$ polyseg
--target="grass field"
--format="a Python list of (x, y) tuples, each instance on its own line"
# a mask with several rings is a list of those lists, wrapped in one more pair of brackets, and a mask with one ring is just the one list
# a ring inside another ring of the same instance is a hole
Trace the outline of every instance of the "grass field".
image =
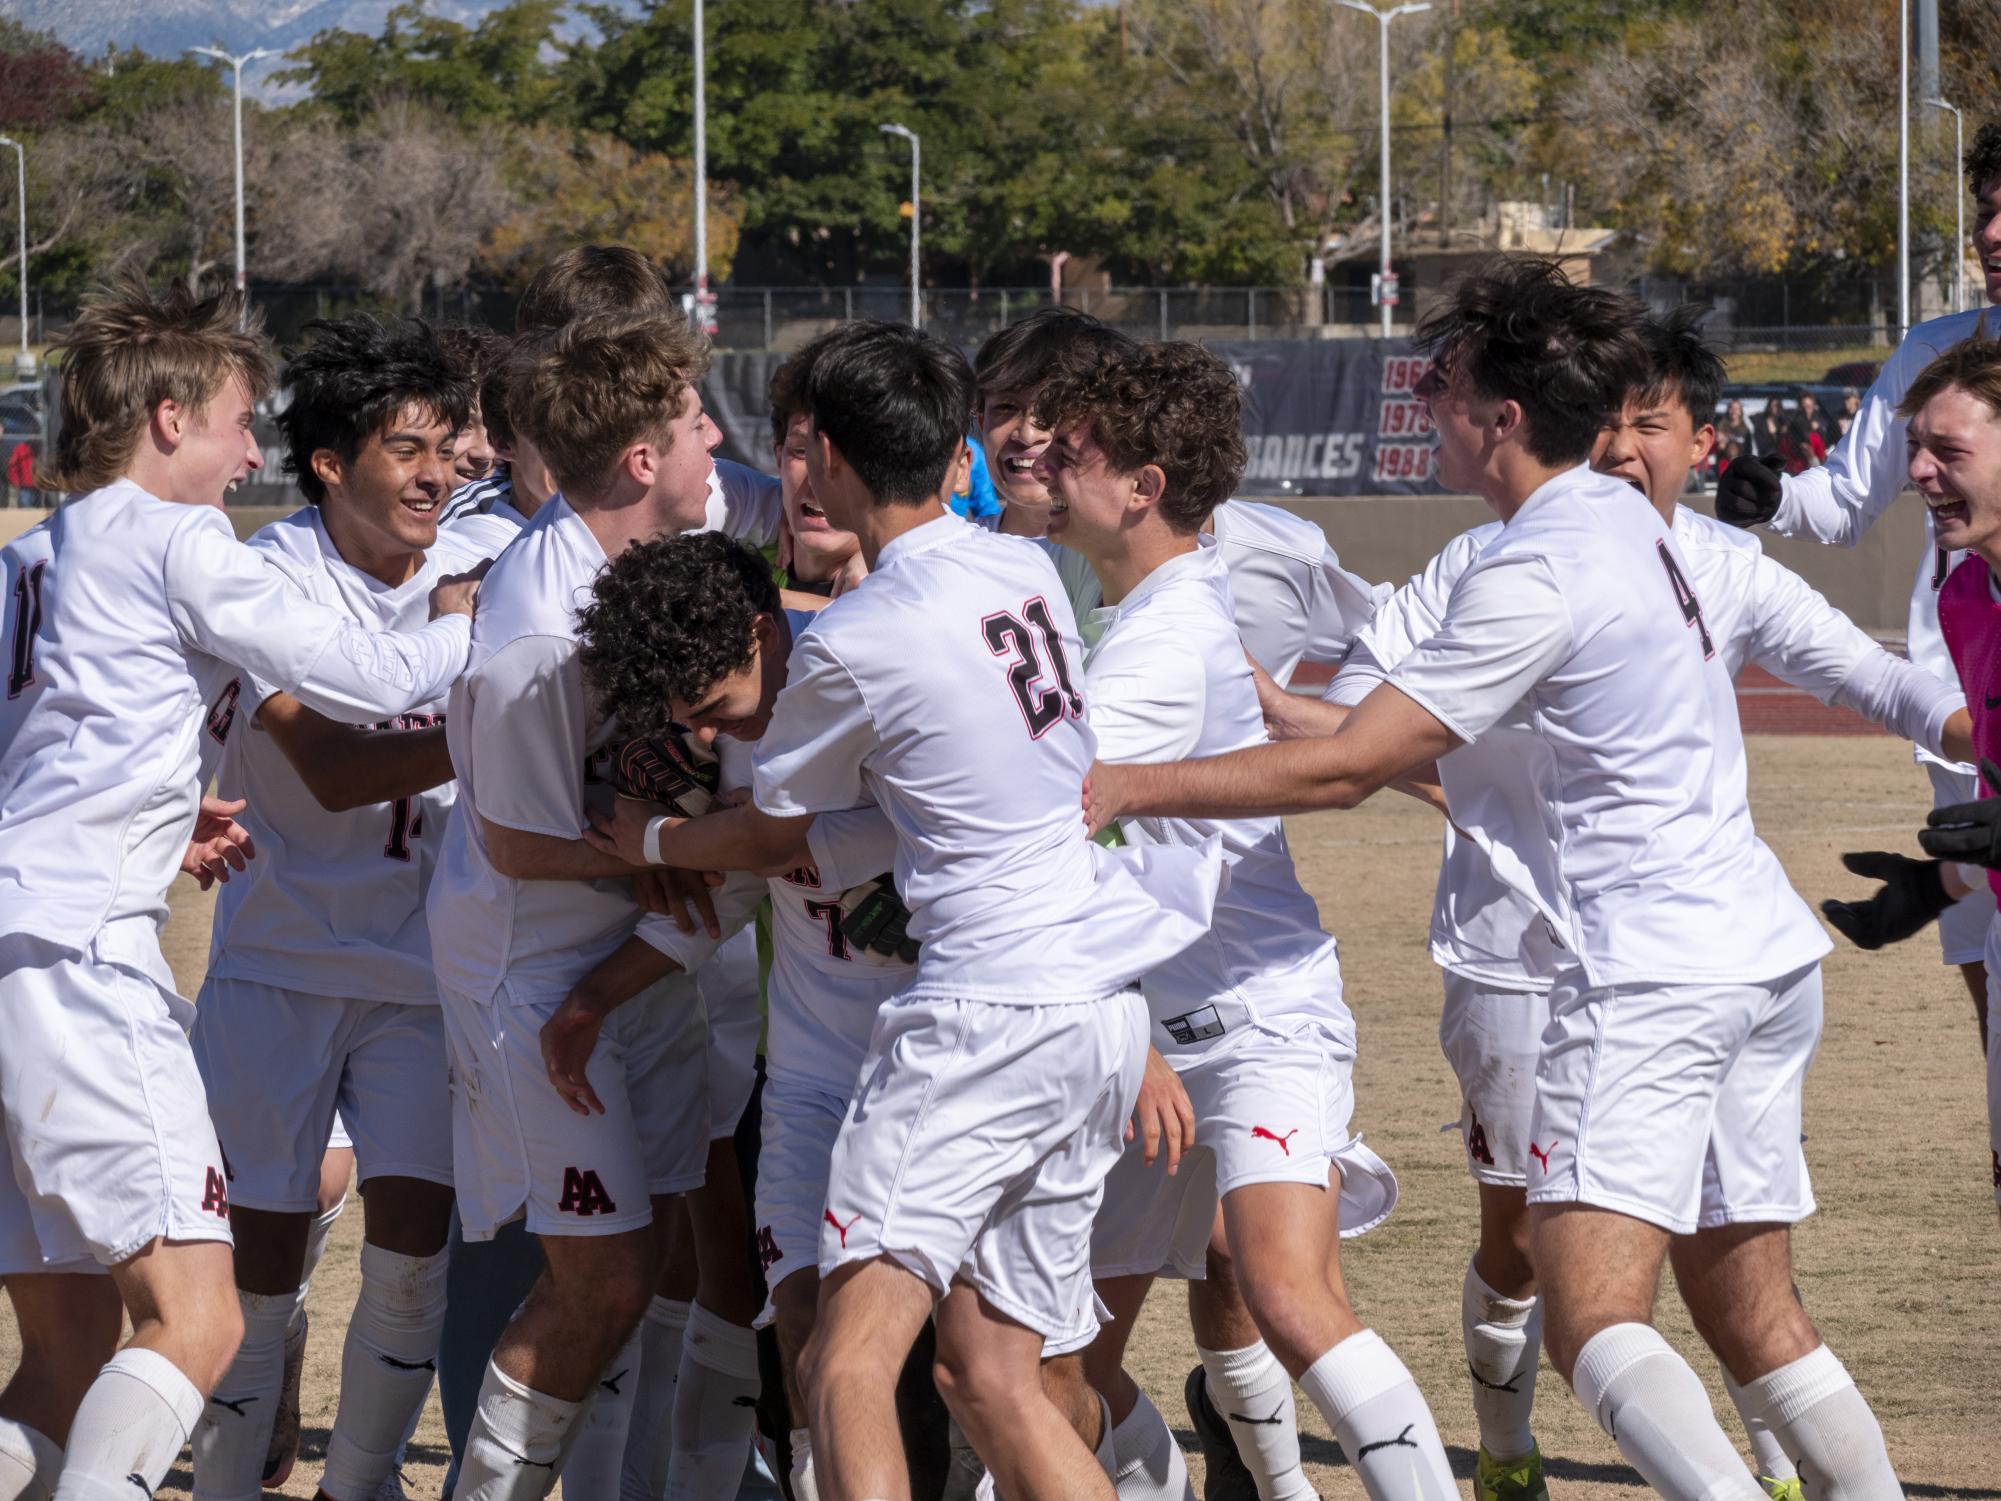
[(1734, 383), (1820, 382), (1827, 371), (1838, 365), (1853, 362), (1882, 362), (1890, 352), (1889, 346), (1865, 345), (1815, 350), (1749, 350), (1728, 352), (1724, 355), (1729, 380)]
[[(1808, 1308), (1876, 1408), (1910, 1496), (2001, 1498), (2001, 1229), (1991, 1197), (1977, 1038), (1961, 983), (1929, 938), (1874, 956), (1843, 947), (1826, 962), (1826, 1037), (1808, 1088), (1808, 1147), (1822, 1210), (1797, 1233), (1798, 1282)], [(1347, 1277), (1363, 1316), (1394, 1344), (1427, 1392), (1462, 1478), (1472, 1473), (1473, 1428), (1459, 1334), (1460, 1283), (1473, 1238), (1474, 1201), (1456, 1134), (1439, 1131), (1459, 1114), (1456, 1092), (1435, 1040), (1441, 986), (1424, 950), (1439, 839), (1433, 814), (1388, 794), (1356, 812), (1294, 819), (1290, 828), (1305, 880), (1342, 945), (1347, 994), (1361, 1026), (1357, 1126), (1400, 1175), (1402, 1203), (1386, 1226), (1345, 1250)], [(1759, 737), (1751, 743), (1753, 802), (1758, 825), (1808, 899), (1856, 892), (1861, 884), (1838, 868), (1844, 849), (1914, 849), (1929, 790), (1901, 742), (1875, 737)], [(304, 1390), (305, 1451), (285, 1494), (311, 1497), (336, 1396), (340, 1330), (353, 1300), (361, 1214), (351, 1205), (313, 1288), (313, 1338)], [(1641, 1483), (1545, 1365), (1537, 1427), (1558, 1501), (1635, 1496)], [(1134, 1344), (1134, 1371), (1189, 1444), (1179, 1392), (1193, 1353), (1177, 1288), (1158, 1288)], [(184, 994), (196, 993), (207, 942), (207, 899), (183, 884), (167, 943)], [(1301, 1402), (1309, 1469), (1325, 1497), (1360, 1498), (1361, 1490), (1317, 1416)], [(434, 1400), (409, 1457), (412, 1496), (437, 1496), (445, 1454)], [(1668, 1285), (1662, 1298), (1661, 1324), (1709, 1380), (1720, 1413), (1731, 1410)], [(14, 1360), (12, 1320), (0, 1317), (0, 1364)], [(190, 1478), (183, 1462), (160, 1494), (185, 1494)]]

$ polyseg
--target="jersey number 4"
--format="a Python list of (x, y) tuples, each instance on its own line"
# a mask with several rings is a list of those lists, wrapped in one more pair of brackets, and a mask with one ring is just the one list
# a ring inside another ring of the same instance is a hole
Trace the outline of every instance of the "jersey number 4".
[(15, 698), (35, 680), (34, 643), (42, 622), (42, 583), (46, 560), (38, 560), (32, 566), (16, 576), (13, 587), (13, 611), (7, 684), (8, 699)]
[(1714, 657), (1714, 644), (1706, 624), (1700, 604), (1674, 559), (1665, 541), (1657, 541), (1657, 553), (1665, 569), (1686, 626), (1697, 630), (1705, 660)]
[(985, 642), (995, 656), (1009, 655), (1012, 659), (1008, 671), (1008, 683), (1032, 738), (1038, 739), (1067, 716), (1081, 719), (1084, 702), (1072, 683), (1061, 637), (1044, 599), (1039, 596), (1025, 603), (1018, 614), (1002, 611), (984, 618), (980, 624)]

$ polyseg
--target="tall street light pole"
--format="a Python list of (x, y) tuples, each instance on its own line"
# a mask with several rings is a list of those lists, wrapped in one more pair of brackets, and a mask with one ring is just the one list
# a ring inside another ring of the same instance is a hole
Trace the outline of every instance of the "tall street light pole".
[(1361, 0), (1338, 0), (1341, 5), (1373, 17), (1379, 25), (1380, 115), (1380, 177), (1379, 200), (1380, 262), (1375, 296), (1380, 308), (1380, 329), (1383, 337), (1389, 337), (1392, 330), (1392, 308), (1396, 299), (1396, 283), (1392, 268), (1391, 237), (1391, 132), (1389, 26), (1397, 17), (1431, 10), (1430, 0), (1418, 0), (1398, 5), (1388, 10), (1379, 10)]
[(890, 123), (878, 126), (882, 132), (908, 139), (911, 147), (911, 216), (910, 261), (911, 321), (913, 327), (922, 327), (920, 264), (921, 231), (920, 192), (920, 142), (918, 134), (900, 124)]
[(25, 148), (19, 141), (0, 135), (0, 146), (10, 147), (17, 153), (18, 187), (18, 273), (20, 297), (20, 346), (19, 371), (25, 376), (32, 368), (29, 350), (27, 248), (25, 202)]
[(1898, 141), (1899, 183), (1897, 255), (1898, 335), (1900, 341), (1910, 328), (1909, 223), (1910, 51), (1910, 0), (1899, 0), (1899, 126)]
[(1954, 171), (1952, 175), (1956, 212), (1956, 227), (1952, 262), (1954, 270), (1952, 289), (1952, 309), (1957, 312), (1964, 308), (1965, 260), (1964, 210), (1966, 194), (1961, 180), (1964, 159), (1963, 118), (1960, 109), (1941, 98), (1928, 98), (1924, 104), (1949, 112), (1953, 116), (1955, 127)]
[(715, 326), (708, 280), (707, 227), (705, 36), (704, 0), (693, 0), (692, 22), (693, 88), (694, 224), (693, 228), (696, 313), (697, 324), (704, 332), (714, 333)]
[(234, 56), (217, 47), (190, 47), (187, 51), (215, 58), (229, 64), (232, 68), (234, 117), (235, 257), (235, 287), (242, 294), (246, 288), (245, 214), (242, 94), (242, 69), (249, 63), (274, 54), (266, 49), (255, 49), (240, 56)]

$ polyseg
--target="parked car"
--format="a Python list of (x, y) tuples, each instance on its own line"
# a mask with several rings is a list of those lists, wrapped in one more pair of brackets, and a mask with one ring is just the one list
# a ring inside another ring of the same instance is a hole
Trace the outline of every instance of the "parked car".
[(1822, 377), (1822, 383), (1829, 386), (1865, 389), (1874, 381), (1881, 367), (1881, 361), (1850, 361), (1830, 367)]

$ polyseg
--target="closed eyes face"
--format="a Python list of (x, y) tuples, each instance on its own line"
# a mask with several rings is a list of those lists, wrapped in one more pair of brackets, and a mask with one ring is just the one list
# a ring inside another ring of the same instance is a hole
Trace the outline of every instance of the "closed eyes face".
[(1631, 403), (1598, 435), (1591, 459), (1594, 470), (1630, 483), (1666, 514), (1684, 491), (1690, 471), (1707, 456), (1715, 441), (1715, 428), (1708, 422), (1697, 428), (1690, 412), (1680, 400), (1672, 398)]
[(1952, 550), (1975, 549), (1985, 554), (2001, 544), (2001, 415), (1963, 387), (1952, 386), (1932, 398), (1908, 423), (1909, 478), (1928, 505), (1938, 545)]

